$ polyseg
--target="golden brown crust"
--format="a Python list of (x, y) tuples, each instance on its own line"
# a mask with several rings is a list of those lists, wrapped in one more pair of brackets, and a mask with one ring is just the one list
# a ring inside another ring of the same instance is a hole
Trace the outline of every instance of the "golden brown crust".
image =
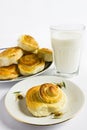
[(47, 84), (42, 84), (40, 88), (40, 96), (43, 101), (47, 103), (54, 103), (59, 101), (60, 100), (62, 95), (61, 90), (57, 85), (50, 83), (45, 83)]
[(50, 53), (48, 54), (52, 53), (52, 50), (51, 50), (47, 48), (40, 48), (39, 51), (41, 51), (43, 53)]
[(18, 52), (23, 50), (20, 49), (22, 48), (16, 47), (10, 47), (12, 48), (7, 48), (7, 49), (0, 53), (0, 57), (3, 56), (8, 56), (9, 58), (14, 56), (17, 55)]
[[(26, 96), (26, 101), (27, 107), (29, 107), (30, 108), (31, 107), (34, 111), (34, 108), (37, 108), (37, 106), (40, 106), (41, 99), (40, 99), (38, 91), (39, 91), (40, 87), (39, 85), (34, 87), (33, 87), (27, 91)], [(34, 104), (35, 102), (35, 106), (33, 106)], [(31, 104), (31, 102), (32, 102), (32, 103)]]
[(23, 35), (19, 38), (18, 42), (19, 42), (18, 46), (22, 48), (23, 50), (32, 52), (36, 51), (39, 47), (37, 42), (36, 41), (32, 36), (28, 35)]
[(0, 67), (0, 79), (4, 79), (2, 80), (9, 79), (13, 79), (18, 77), (19, 75), (19, 74), (18, 70), (17, 65), (13, 64), (13, 65), (2, 67)]
[(39, 58), (43, 58), (44, 60), (44, 61), (48, 62), (52, 62), (53, 60), (53, 55), (51, 50), (47, 48), (41, 48), (38, 50), (38, 54)]
[(33, 115), (38, 117), (39, 116), (47, 116), (51, 114), (52, 113), (58, 112), (62, 110), (64, 108), (66, 101), (66, 97), (62, 90), (56, 85), (51, 83), (47, 83), (39, 85), (33, 87), (27, 91), (26, 96), (26, 103), (27, 107), (29, 110)]
[(28, 55), (24, 55), (24, 56), (20, 58), (18, 65), (18, 67), (20, 71), (21, 74), (24, 75), (29, 75), (34, 74), (38, 72), (39, 72), (44, 69), (45, 65), (45, 63), (41, 58), (40, 60), (36, 54), (30, 54)]
[(34, 63), (37, 63), (38, 59), (39, 60), (37, 56), (38, 55), (32, 54), (27, 54), (29, 55), (25, 55), (19, 59), (19, 63), (26, 65), (30, 65), (29, 66), (36, 64)]
[(23, 52), (21, 48), (17, 47), (10, 47), (12, 48), (7, 48), (7, 49), (0, 53), (0, 67), (4, 66), (8, 66), (12, 64), (17, 63), (18, 59), (20, 59), (23, 54)]

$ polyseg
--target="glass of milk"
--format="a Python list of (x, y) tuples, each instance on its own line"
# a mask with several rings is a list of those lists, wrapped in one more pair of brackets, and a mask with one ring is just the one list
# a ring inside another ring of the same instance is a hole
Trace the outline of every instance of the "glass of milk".
[(50, 27), (51, 35), (51, 43), (53, 51), (53, 55), (55, 67), (56, 69), (57, 75), (62, 76), (69, 77), (73, 75), (78, 74), (79, 70), (80, 60), (82, 47), (83, 41), (83, 36), (85, 28), (85, 26), (83, 25), (61, 25), (57, 26), (52, 26)]

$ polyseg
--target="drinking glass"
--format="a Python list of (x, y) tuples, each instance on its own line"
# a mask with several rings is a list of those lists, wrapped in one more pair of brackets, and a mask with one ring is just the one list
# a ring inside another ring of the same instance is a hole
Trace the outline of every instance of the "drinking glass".
[(50, 27), (51, 37), (51, 43), (53, 51), (53, 58), (55, 66), (56, 72), (57, 75), (61, 76), (70, 77), (79, 73), (80, 60), (81, 56), (81, 52), (83, 44), (83, 39), (85, 28), (85, 26), (83, 25), (59, 25), (57, 26), (52, 26)]

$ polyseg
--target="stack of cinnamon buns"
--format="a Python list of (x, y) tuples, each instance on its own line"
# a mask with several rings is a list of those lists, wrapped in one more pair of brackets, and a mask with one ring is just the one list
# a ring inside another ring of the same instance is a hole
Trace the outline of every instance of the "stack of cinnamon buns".
[(40, 48), (37, 42), (32, 36), (28, 35), (23, 35), (18, 39), (18, 43), (17, 46), (8, 48), (4, 50), (0, 53), (0, 79), (3, 80), (12, 79), (16, 78), (21, 75), (30, 75), (35, 74), (41, 71), (45, 68), (45, 63), (48, 62), (52, 62), (53, 59), (52, 52), (50, 49), (46, 48)]

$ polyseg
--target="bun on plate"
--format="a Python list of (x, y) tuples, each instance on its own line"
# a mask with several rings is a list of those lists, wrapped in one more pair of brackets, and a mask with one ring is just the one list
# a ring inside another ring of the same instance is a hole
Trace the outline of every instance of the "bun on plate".
[(18, 77), (19, 75), (19, 74), (18, 70), (17, 65), (13, 64), (13, 65), (2, 67), (0, 67), (0, 79), (4, 80), (9, 79), (13, 79)]
[(18, 46), (24, 50), (27, 51), (32, 52), (36, 52), (38, 50), (39, 46), (37, 42), (32, 36), (28, 35), (23, 35), (19, 38), (18, 42)]
[(38, 50), (38, 56), (39, 58), (43, 58), (44, 60), (44, 61), (48, 62), (52, 62), (53, 61), (53, 57), (52, 52), (50, 49), (46, 48), (42, 48)]
[(45, 63), (43, 59), (39, 59), (37, 55), (35, 54), (27, 54), (29, 55), (25, 55), (19, 59), (18, 66), (19, 69), (21, 74), (24, 75), (28, 75), (37, 74), (35, 73), (39, 72), (44, 69), (45, 65)]
[(9, 65), (17, 63), (18, 59), (20, 59), (23, 54), (23, 52), (21, 48), (17, 47), (13, 47), (9, 48), (0, 53), (0, 67), (6, 66), (10, 66)]
[(28, 109), (34, 116), (39, 117), (47, 116), (54, 113), (59, 112), (64, 109), (64, 108), (66, 104), (66, 96), (64, 92), (56, 85), (51, 83), (46, 83), (44, 84), (38, 85), (33, 87), (27, 91), (26, 96), (26, 104)]

